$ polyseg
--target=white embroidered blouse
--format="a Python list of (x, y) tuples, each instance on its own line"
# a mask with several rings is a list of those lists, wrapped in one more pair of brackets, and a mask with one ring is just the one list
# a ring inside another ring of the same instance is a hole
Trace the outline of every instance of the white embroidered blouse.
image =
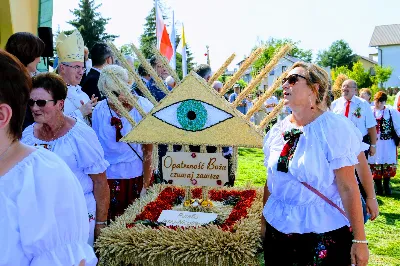
[(279, 122), (269, 131), (264, 140), (265, 165), (268, 173), (267, 185), (271, 194), (263, 210), (263, 214), (269, 224), (282, 233), (307, 233), (311, 232), (320, 233), (331, 231), (349, 224), (348, 220), (337, 210), (299, 182), (306, 182), (331, 200), (341, 208), (344, 209), (336, 183), (334, 170), (347, 166), (352, 166), (358, 163), (357, 157), (360, 152), (367, 149), (368, 145), (362, 143), (362, 137), (359, 131), (349, 120), (342, 116), (329, 112), (325, 112), (309, 124), (299, 129), (303, 132), (300, 136), (296, 149), (288, 167), (288, 173), (277, 171), (278, 160), (286, 142), (283, 137), (284, 132), (296, 128), (290, 121), (290, 116)]

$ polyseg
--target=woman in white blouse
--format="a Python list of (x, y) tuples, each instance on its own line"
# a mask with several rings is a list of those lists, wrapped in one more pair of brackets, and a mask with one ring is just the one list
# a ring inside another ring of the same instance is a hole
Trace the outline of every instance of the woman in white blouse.
[[(138, 123), (142, 120), (142, 116), (137, 109), (130, 104), (127, 96), (131, 94), (128, 75), (127, 71), (121, 67), (116, 65), (110, 65), (103, 68), (99, 80), (98, 86), (101, 93), (107, 97), (99, 103), (94, 110), (92, 118), (93, 128), (96, 133), (105, 152), (105, 157), (110, 164), (106, 171), (111, 194), (110, 208), (109, 213), (109, 219), (113, 219), (117, 216), (121, 215), (130, 204), (142, 194), (143, 195), (150, 184), (151, 174), (152, 176), (151, 163), (152, 145), (120, 142), (120, 139), (132, 130), (132, 126), (128, 120), (122, 116), (121, 111), (116, 105), (119, 104), (121, 108), (125, 109), (125, 115), (128, 115), (133, 119), (134, 123)], [(144, 97), (136, 96), (130, 96), (136, 98), (137, 103), (146, 114), (153, 108), (153, 104)]]
[(109, 191), (105, 171), (110, 164), (104, 158), (104, 152), (100, 144), (94, 131), (82, 121), (78, 119), (66, 116), (63, 113), (64, 102), (66, 97), (66, 85), (62, 79), (57, 75), (53, 73), (44, 73), (38, 75), (33, 78), (33, 86), (28, 103), (34, 117), (35, 123), (24, 130), (23, 135), (22, 142), (28, 145), (35, 146), (41, 146), (55, 153), (64, 160), (69, 167), (76, 176), (81, 184), (85, 196), (88, 213), (87, 220), (90, 227), (89, 245), (93, 245), (95, 237), (99, 234), (101, 229), (106, 226), (109, 203)]
[(22, 132), (22, 125), (31, 87), (31, 78), (25, 67), (14, 57), (0, 49), (0, 196), (0, 265), (8, 266), (12, 265), (25, 266), (59, 266), (96, 265), (97, 260), (92, 248), (87, 244), (89, 233), (89, 227), (87, 221), (87, 209), (80, 184), (68, 167), (58, 156), (44, 149), (26, 146), (20, 143)]
[(353, 167), (358, 163), (357, 156), (368, 147), (362, 144), (362, 136), (352, 123), (341, 116), (325, 111), (329, 106), (330, 101), (328, 96), (329, 83), (327, 73), (318, 66), (297, 61), (292, 67), (282, 86), (285, 104), (291, 108), (292, 114), (276, 124), (268, 133), (264, 141), (265, 164), (269, 173), (264, 195), (263, 229), (265, 233), (264, 254), (266, 265), (335, 265), (339, 266), (354, 264), (358, 266), (367, 265), (369, 254), (364, 227), (360, 195)]
[[(391, 195), (390, 179), (396, 175), (397, 165), (397, 148), (392, 133), (400, 135), (400, 113), (391, 106), (386, 105), (387, 97), (386, 93), (380, 91), (375, 94), (374, 99), (375, 106), (371, 107), (378, 125), (376, 126), (377, 134), (377, 146), (375, 155), (368, 158), (372, 174), (376, 187), (378, 195), (383, 195), (383, 191), (387, 195)], [(383, 181), (383, 187), (382, 184), (382, 179)]]

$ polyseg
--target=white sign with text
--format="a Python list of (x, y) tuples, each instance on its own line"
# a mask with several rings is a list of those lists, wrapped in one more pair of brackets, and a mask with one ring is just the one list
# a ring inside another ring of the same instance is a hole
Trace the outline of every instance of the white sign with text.
[(213, 221), (217, 218), (217, 214), (213, 213), (193, 212), (181, 211), (167, 210), (163, 210), (159, 217), (157, 221), (160, 222), (166, 223), (167, 226), (181, 226), (185, 227), (190, 226), (200, 226), (209, 223)]
[(222, 187), (228, 180), (228, 160), (218, 153), (201, 153), (179, 152), (167, 152), (165, 156), (162, 159), (162, 164), (163, 178), (171, 184), (175, 185), (188, 186), (194, 185), (199, 186)]

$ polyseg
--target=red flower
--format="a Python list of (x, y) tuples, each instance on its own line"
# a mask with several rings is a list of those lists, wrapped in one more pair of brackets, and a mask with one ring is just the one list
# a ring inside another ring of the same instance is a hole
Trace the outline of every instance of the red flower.
[(222, 181), (220, 180), (218, 180), (216, 181), (217, 185), (222, 185)]
[(202, 188), (196, 188), (192, 190), (192, 198), (201, 198), (202, 196)]

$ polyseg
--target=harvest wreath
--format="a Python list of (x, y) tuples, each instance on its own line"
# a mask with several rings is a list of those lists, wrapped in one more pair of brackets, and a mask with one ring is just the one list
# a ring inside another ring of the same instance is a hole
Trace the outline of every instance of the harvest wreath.
[[(249, 187), (239, 188), (232, 188), (210, 189), (207, 194), (209, 199), (205, 205), (200, 198), (203, 194), (202, 188), (191, 188), (191, 203), (184, 202), (185, 188), (168, 185), (155, 185), (149, 190), (147, 195), (129, 206), (123, 215), (119, 217), (107, 228), (103, 229), (96, 243), (97, 250), (100, 256), (100, 265), (172, 265), (258, 265), (257, 252), (261, 248), (260, 231), (260, 221), (262, 209), (262, 190)], [(185, 210), (218, 213), (218, 218), (209, 224), (196, 227), (167, 226), (156, 221), (163, 210)]]

